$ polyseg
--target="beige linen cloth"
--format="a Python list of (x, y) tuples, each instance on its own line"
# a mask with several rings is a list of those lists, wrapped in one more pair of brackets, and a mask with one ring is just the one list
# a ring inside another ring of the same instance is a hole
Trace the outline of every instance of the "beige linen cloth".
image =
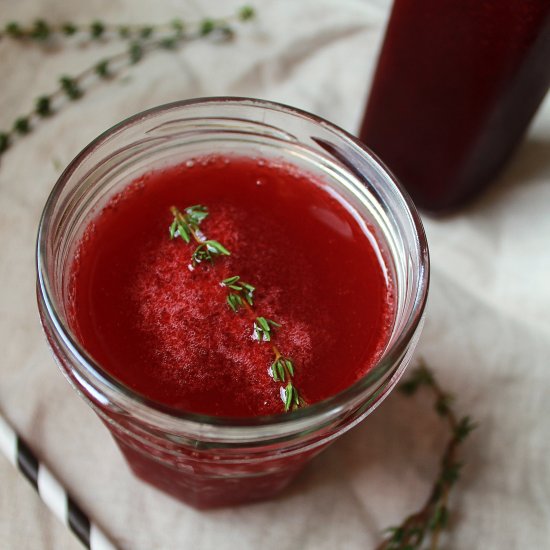
[[(126, 116), (155, 105), (184, 98), (224, 94), (254, 96), (291, 104), (323, 116), (353, 132), (358, 125), (389, 8), (388, 0), (281, 0), (256, 2), (258, 21), (242, 28), (233, 44), (194, 43), (176, 53), (155, 53), (111, 83), (93, 86), (81, 101), (67, 106), (8, 152), (0, 164), (0, 408), (81, 502), (82, 507), (108, 531), (122, 549), (351, 549), (373, 549), (382, 529), (397, 522), (426, 499), (447, 434), (425, 394), (411, 400), (395, 393), (367, 421), (342, 438), (308, 468), (294, 485), (274, 502), (200, 513), (133, 479), (105, 429), (58, 372), (42, 335), (35, 305), (34, 242), (40, 211), (61, 170), (91, 139)], [(444, 549), (550, 549), (550, 102), (545, 101), (525, 141), (498, 182), (475, 205), (444, 221), (425, 218), (432, 256), (432, 282), (426, 324), (418, 352), (433, 366), (443, 386), (457, 394), (456, 409), (470, 414), (481, 424), (462, 450), (467, 467), (452, 500), (453, 520)], [(18, 114), (28, 111), (40, 92), (54, 89), (57, 75), (76, 73), (105, 53), (117, 51), (121, 45), (52, 48), (45, 53), (35, 46), (17, 46), (4, 39), (0, 43), (0, 128), (10, 125)], [(0, 1), (0, 23), (44, 17), (53, 20), (143, 22), (232, 12), (237, 2), (149, 0), (89, 0), (83, 3), (60, 0)], [(54, 518), (19, 474), (0, 456), (0, 549), (70, 550), (81, 547), (72, 534)]]

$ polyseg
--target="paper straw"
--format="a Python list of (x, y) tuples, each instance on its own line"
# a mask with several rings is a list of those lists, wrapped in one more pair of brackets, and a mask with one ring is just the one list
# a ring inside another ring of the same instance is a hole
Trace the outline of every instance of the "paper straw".
[(40, 462), (25, 442), (15, 431), (0, 414), (0, 449), (14, 467), (22, 473), (36, 490), (42, 500), (58, 518), (73, 532), (86, 548), (93, 550), (116, 550), (116, 546), (112, 543), (98, 526), (90, 520), (58, 480), (44, 464)]

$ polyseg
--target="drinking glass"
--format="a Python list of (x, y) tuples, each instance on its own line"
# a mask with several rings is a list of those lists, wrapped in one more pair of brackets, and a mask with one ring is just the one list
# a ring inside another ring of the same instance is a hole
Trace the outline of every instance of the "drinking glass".
[[(176, 102), (140, 113), (111, 128), (86, 147), (63, 172), (47, 201), (40, 223), (37, 246), (37, 287), (39, 311), (45, 333), (59, 367), (69, 382), (104, 422), (136, 476), (183, 501), (199, 508), (230, 505), (268, 498), (283, 489), (310, 459), (371, 413), (392, 390), (408, 364), (420, 334), (428, 286), (428, 251), (422, 224), (410, 200), (380, 161), (353, 137), (327, 121), (291, 107), (253, 99), (222, 97)], [(373, 227), (395, 288), (395, 312), (386, 348), (376, 365), (352, 386), (324, 401), (285, 414), (247, 418), (214, 417), (171, 408), (140, 395), (112, 376), (86, 352), (71, 330), (67, 319), (71, 300), (69, 284), (71, 262), (87, 224), (113, 196), (141, 174), (210, 153), (227, 154), (284, 161), (319, 177), (332, 193), (338, 193), (364, 222)]]

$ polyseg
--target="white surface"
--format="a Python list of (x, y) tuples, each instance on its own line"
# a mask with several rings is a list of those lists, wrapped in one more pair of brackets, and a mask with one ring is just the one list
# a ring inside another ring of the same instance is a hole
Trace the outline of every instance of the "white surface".
[[(232, 45), (193, 44), (178, 53), (154, 54), (113, 83), (96, 85), (81, 102), (70, 105), (18, 144), (0, 162), (0, 350), (0, 403), (7, 416), (76, 496), (82, 505), (125, 549), (292, 549), (373, 549), (381, 529), (398, 521), (425, 499), (446, 435), (425, 398), (407, 400), (395, 394), (369, 419), (322, 455), (287, 492), (274, 502), (206, 513), (193, 511), (133, 479), (105, 429), (59, 374), (41, 333), (35, 305), (34, 241), (39, 214), (60, 169), (89, 141), (112, 124), (137, 111), (172, 100), (197, 96), (224, 94), (256, 96), (289, 103), (325, 117), (353, 132), (357, 127), (387, 12), (387, 0), (281, 0), (257, 2), (260, 20), (243, 30)], [(473, 207), (443, 221), (425, 220), (432, 253), (432, 281), (427, 320), (419, 351), (436, 370), (443, 385), (458, 394), (457, 409), (472, 414), (481, 425), (464, 447), (466, 469), (451, 504), (456, 513), (445, 547), (462, 550), (547, 548), (550, 537), (550, 283), (550, 103), (547, 99), (521, 149), (499, 181)], [(72, 47), (47, 52), (0, 42), (0, 129), (29, 108), (40, 91), (53, 89), (58, 74), (75, 72), (98, 58), (97, 49)], [(91, 0), (85, 3), (56, 0), (2, 1), (0, 20), (44, 18), (85, 21), (98, 17), (113, 21), (169, 20), (179, 14), (218, 14), (238, 3), (206, 1)], [(67, 550), (81, 547), (72, 534), (57, 521), (8, 462), (0, 457), (0, 547), (8, 549)]]

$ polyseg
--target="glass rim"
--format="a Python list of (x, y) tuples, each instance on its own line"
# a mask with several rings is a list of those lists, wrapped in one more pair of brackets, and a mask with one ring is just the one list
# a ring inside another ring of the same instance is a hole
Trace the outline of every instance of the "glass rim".
[[(346, 405), (371, 389), (375, 391), (381, 387), (376, 384), (387, 375), (404, 354), (422, 319), (425, 308), (429, 283), (429, 253), (423, 224), (411, 198), (391, 172), (375, 154), (350, 133), (323, 118), (300, 109), (277, 102), (237, 96), (214, 96), (203, 98), (196, 98), (163, 104), (137, 113), (121, 121), (102, 133), (85, 147), (69, 164), (59, 177), (48, 197), (40, 219), (36, 244), (36, 263), (39, 297), (43, 302), (48, 320), (52, 322), (55, 332), (82, 368), (111, 391), (134, 405), (140, 410), (159, 414), (166, 420), (178, 422), (183, 421), (198, 425), (209, 425), (215, 428), (253, 428), (282, 426), (302, 421), (331, 417)], [(419, 273), (419, 279), (410, 313), (399, 335), (366, 374), (350, 386), (328, 398), (303, 408), (278, 414), (249, 417), (216, 416), (184, 411), (150, 399), (133, 390), (111, 375), (89, 355), (63, 320), (53, 295), (46, 267), (47, 243), (52, 231), (52, 214), (59, 198), (77, 167), (111, 137), (140, 122), (158, 115), (192, 106), (216, 104), (276, 110), (318, 124), (334, 133), (350, 145), (360, 149), (394, 186), (397, 194), (403, 201), (417, 241)]]

